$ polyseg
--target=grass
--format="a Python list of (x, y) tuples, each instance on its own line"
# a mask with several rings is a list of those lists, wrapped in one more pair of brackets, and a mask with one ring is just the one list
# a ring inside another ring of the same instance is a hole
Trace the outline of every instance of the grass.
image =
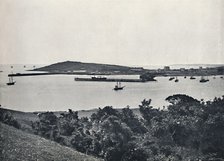
[(0, 160), (3, 161), (99, 161), (102, 159), (98, 159), (78, 152), (68, 147), (63, 146), (55, 142), (48, 140), (45, 139), (35, 135), (24, 132), (15, 128), (2, 123), (0, 123)]

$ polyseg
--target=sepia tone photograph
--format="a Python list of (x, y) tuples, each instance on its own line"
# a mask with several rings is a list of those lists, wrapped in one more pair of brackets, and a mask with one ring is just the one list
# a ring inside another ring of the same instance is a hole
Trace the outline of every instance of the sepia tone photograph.
[(218, 0), (0, 0), (0, 150), (0, 161), (224, 161), (224, 0)]

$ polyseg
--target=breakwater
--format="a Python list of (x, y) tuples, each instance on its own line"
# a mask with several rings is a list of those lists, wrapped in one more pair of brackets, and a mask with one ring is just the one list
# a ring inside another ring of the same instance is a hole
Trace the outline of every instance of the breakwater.
[[(90, 73), (76, 72), (70, 72), (72, 73), (66, 72), (51, 72), (47, 73), (20, 73), (12, 74), (8, 74), (8, 77), (13, 77), (28, 76), (34, 76), (49, 75), (56, 75), (60, 74), (69, 75), (93, 75)], [(103, 75), (102, 73), (101, 75)]]
[(122, 79), (114, 78), (110, 78), (102, 79), (104, 78), (99, 79), (87, 78), (76, 78), (73, 80), (78, 81), (88, 81), (103, 82), (145, 82), (152, 81), (156, 81), (155, 79), (149, 80), (135, 79)]
[(26, 76), (34, 76), (47, 75), (53, 75), (58, 73), (17, 73), (15, 74), (8, 74), (8, 77), (13, 77)]

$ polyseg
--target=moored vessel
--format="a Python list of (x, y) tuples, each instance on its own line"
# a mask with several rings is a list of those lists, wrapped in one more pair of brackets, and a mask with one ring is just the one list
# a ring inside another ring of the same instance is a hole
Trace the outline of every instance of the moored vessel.
[(13, 81), (13, 77), (9, 77), (9, 82), (5, 84), (9, 85), (13, 85), (17, 82)]
[(191, 80), (196, 79), (195, 77), (191, 76), (190, 78)]
[(124, 90), (122, 89), (126, 86), (121, 86), (121, 82), (117, 82), (117, 83), (114, 88), (115, 91), (120, 90)]
[(210, 80), (208, 78), (206, 79), (202, 76), (199, 82), (202, 83), (208, 82)]

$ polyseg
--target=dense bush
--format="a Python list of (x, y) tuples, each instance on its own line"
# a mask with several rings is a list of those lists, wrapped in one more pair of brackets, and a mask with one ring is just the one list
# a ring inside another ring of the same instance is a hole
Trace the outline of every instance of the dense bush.
[(0, 109), (0, 122), (2, 122), (11, 126), (13, 126), (19, 129), (21, 126), (15, 118), (14, 120), (14, 118), (10, 112), (1, 108)]
[(54, 114), (53, 112), (45, 112), (47, 113), (43, 113), (39, 114), (40, 121), (33, 123), (32, 126), (35, 131), (35, 134), (37, 134), (49, 139), (54, 140), (56, 140), (56, 137), (59, 135), (58, 130), (58, 119)]
[(127, 108), (120, 110), (116, 110), (109, 106), (102, 109), (101, 108), (89, 118), (78, 118), (78, 113), (71, 110), (67, 113), (63, 113), (60, 117), (56, 117), (54, 114), (49, 112), (39, 115), (40, 121), (34, 123), (33, 126), (37, 134), (56, 141), (65, 145), (72, 147), (81, 152), (101, 157), (108, 161), (157, 161), (202, 160), (219, 160), (224, 159), (224, 97), (220, 98), (216, 98), (212, 101), (205, 102), (197, 100), (187, 95), (173, 95), (166, 98), (170, 104), (166, 110), (160, 110), (151, 106), (151, 100), (143, 100), (139, 106), (140, 116), (136, 116), (131, 109)]

